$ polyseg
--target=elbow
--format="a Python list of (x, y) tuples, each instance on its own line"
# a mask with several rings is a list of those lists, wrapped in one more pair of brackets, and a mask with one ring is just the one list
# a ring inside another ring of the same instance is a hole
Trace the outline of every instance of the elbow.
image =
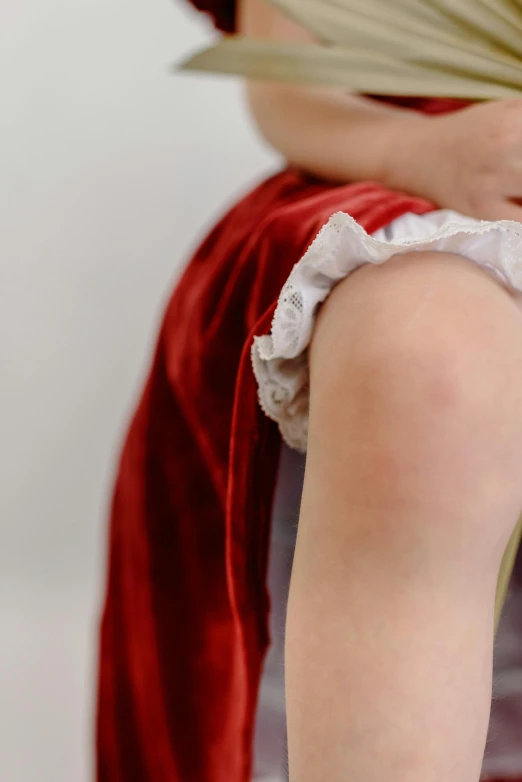
[(285, 95), (289, 90), (283, 86), (261, 82), (248, 82), (246, 88), (246, 99), (250, 114), (259, 134), (268, 146), (284, 157), (287, 162), (291, 164), (297, 163), (292, 157), (292, 144), (290, 144), (291, 130), (285, 122), (283, 112), (285, 101)]

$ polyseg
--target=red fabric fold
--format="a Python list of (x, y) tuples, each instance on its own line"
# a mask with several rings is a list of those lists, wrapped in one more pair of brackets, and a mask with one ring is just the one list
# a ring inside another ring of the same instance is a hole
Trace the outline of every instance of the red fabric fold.
[(235, 206), (214, 229), (193, 257), (167, 306), (149, 377), (124, 445), (115, 487), (110, 526), (109, 571), (100, 638), (97, 732), (97, 782), (250, 782), (252, 733), (261, 668), (267, 644), (268, 597), (265, 584), (268, 534), (280, 443), (278, 428), (261, 413), (249, 357), (253, 334), (268, 333), (276, 300), (292, 267), (333, 212), (346, 211), (371, 233), (407, 212), (424, 213), (434, 208), (428, 202), (390, 191), (374, 183), (332, 186), (287, 170), (262, 183)]

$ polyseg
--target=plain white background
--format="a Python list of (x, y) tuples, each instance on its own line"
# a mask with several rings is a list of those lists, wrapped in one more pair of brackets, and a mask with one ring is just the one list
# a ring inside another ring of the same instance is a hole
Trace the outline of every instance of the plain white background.
[(105, 522), (111, 479), (125, 423), (137, 396), (164, 302), (184, 261), (211, 222), (237, 195), (275, 163), (259, 143), (243, 110), (239, 85), (227, 80), (171, 75), (169, 65), (209, 39), (210, 27), (181, 3), (158, 0), (19, 0), (0, 6), (0, 774), (1, 782), (90, 782), (93, 777), (92, 737), (97, 623), (104, 578)]

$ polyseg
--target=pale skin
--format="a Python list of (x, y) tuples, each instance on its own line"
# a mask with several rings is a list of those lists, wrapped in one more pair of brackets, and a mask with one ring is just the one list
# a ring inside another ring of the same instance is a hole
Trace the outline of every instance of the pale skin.
[[(522, 221), (522, 183), (522, 99), (476, 105), (459, 113), (433, 117), (424, 117), (408, 110), (384, 105), (335, 89), (302, 87), (270, 83), (252, 82), (247, 85), (249, 104), (261, 133), (289, 162), (309, 172), (336, 182), (371, 180), (430, 199), (440, 206), (487, 220), (509, 219)], [(313, 41), (310, 34), (259, 0), (243, 0), (238, 21), (241, 32), (247, 35), (277, 40)]]
[[(491, 699), (494, 597), (501, 556), (522, 508), (522, 312), (516, 299), (483, 270), (460, 257), (442, 253), (410, 253), (378, 266), (363, 266), (338, 285), (320, 312), (310, 351), (310, 424), (305, 481), (286, 626), (286, 676), (290, 782), (478, 782), (485, 744)], [(484, 219), (522, 219), (522, 100), (475, 106), (453, 115), (427, 118), (333, 90), (256, 83), (248, 85), (248, 100), (261, 133), (291, 164), (337, 183), (367, 179), (429, 198), (439, 205)], [(242, 33), (268, 38), (309, 41), (309, 34), (258, 0), (243, 0), (239, 21)]]

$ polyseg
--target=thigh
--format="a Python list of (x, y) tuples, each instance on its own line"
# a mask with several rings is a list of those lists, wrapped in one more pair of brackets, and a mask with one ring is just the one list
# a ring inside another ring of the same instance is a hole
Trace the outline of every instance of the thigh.
[[(461, 257), (439, 253), (411, 254), (397, 257), (381, 266), (364, 266), (338, 284), (319, 315), (310, 350), (310, 402), (307, 471), (303, 502), (313, 538), (326, 524), (325, 517), (342, 525), (345, 503), (383, 508), (385, 531), (395, 524), (397, 546), (414, 534), (426, 535), (426, 545), (448, 556), (448, 563), (459, 563), (454, 547), (455, 534), (461, 536), (462, 545), (476, 546), (476, 563), (495, 560), (497, 569), (522, 507), (522, 317), (509, 292), (486, 272)], [(416, 528), (425, 510), (438, 516), (437, 527)]]

